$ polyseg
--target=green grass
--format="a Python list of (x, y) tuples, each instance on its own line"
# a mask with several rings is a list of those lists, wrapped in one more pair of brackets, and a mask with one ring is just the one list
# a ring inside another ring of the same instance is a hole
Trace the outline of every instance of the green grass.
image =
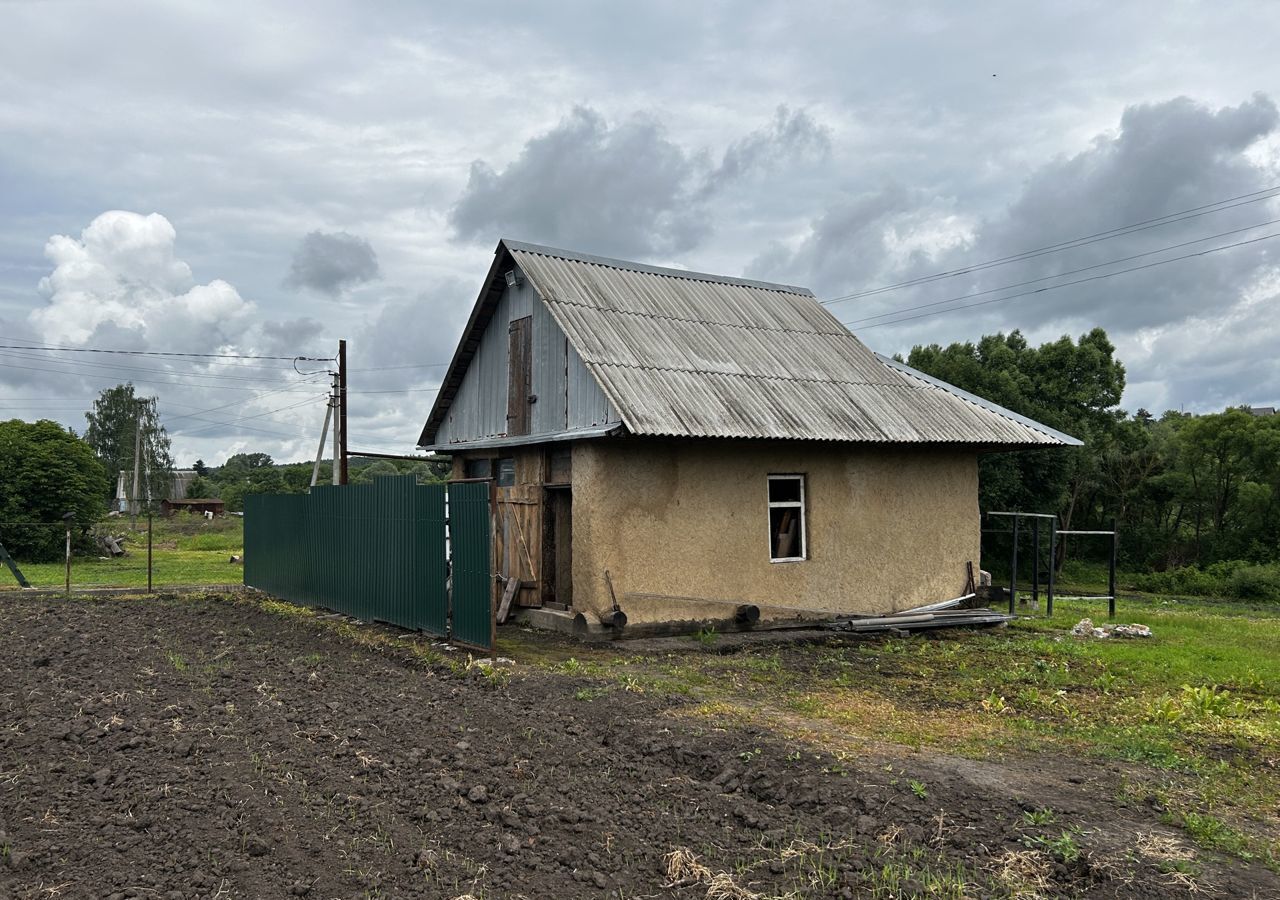
[[(243, 566), (229, 562), (230, 555), (243, 555), (243, 517), (229, 516), (209, 521), (180, 514), (172, 519), (154, 518), (152, 540), (152, 584), (157, 587), (181, 584), (225, 584), (242, 582)], [(118, 518), (105, 521), (100, 527), (116, 536), (124, 535), (127, 555), (117, 558), (77, 555), (72, 557), (71, 587), (144, 587), (147, 583), (147, 539), (145, 519), (140, 519), (138, 531), (130, 531), (128, 519)], [(65, 562), (33, 563), (19, 560), (18, 565), (33, 587), (56, 588), (65, 585)], [(19, 588), (16, 581), (5, 567), (0, 567), (0, 590)]]

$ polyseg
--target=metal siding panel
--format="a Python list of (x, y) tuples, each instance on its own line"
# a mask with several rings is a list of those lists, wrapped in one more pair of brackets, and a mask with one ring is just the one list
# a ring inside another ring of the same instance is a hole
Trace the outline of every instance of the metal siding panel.
[(500, 298), (489, 325), (482, 334), (475, 354), (469, 365), (436, 438), (438, 443), (454, 443), (506, 434), (508, 328), (512, 309), (510, 292), (506, 290)]
[(567, 347), (567, 360), (568, 428), (572, 429), (618, 423), (620, 419), (612, 408), (598, 382), (584, 364), (578, 352), (572, 347)]
[(542, 434), (563, 431), (567, 426), (567, 380), (566, 337), (544, 304), (539, 298), (532, 306), (532, 392), (538, 399), (532, 406), (531, 434)]

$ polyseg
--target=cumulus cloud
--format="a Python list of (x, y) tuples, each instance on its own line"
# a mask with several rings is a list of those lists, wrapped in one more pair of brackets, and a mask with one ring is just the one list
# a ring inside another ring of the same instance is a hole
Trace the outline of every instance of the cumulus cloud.
[(806, 112), (779, 107), (771, 124), (731, 143), (718, 166), (707, 149), (689, 149), (672, 139), (658, 119), (637, 114), (612, 125), (596, 110), (580, 106), (550, 130), (529, 140), (517, 158), (500, 171), (481, 159), (472, 163), (466, 188), (449, 215), (455, 236), (464, 240), (512, 237), (617, 255), (663, 255), (687, 250), (699, 244), (711, 230), (713, 196), (750, 174), (774, 168), (787, 161), (830, 152), (829, 133)]
[(83, 343), (98, 333), (131, 345), (150, 341), (185, 347), (216, 347), (234, 341), (245, 332), (254, 309), (228, 282), (216, 279), (205, 284), (195, 284), (189, 265), (174, 255), (176, 232), (165, 216), (116, 210), (99, 214), (77, 238), (56, 234), (46, 243), (45, 254), (55, 269), (38, 283), (46, 304), (32, 311), (29, 320), (48, 342)]
[(379, 277), (380, 271), (377, 257), (370, 243), (364, 238), (344, 232), (330, 233), (315, 231), (306, 235), (295, 250), (286, 284), (293, 287), (305, 288), (331, 296), (337, 296), (345, 291)]

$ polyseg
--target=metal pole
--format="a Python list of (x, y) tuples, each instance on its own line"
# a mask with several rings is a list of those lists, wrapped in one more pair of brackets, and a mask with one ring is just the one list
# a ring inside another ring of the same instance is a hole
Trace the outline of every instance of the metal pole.
[(318, 480), (319, 469), (329, 429), (331, 419), (333, 411), (332, 403), (331, 401), (326, 404), (326, 410), (324, 422), (320, 437), (316, 457), (313, 466), (313, 471), (310, 483), (310, 487), (315, 487)]
[(1109, 568), (1109, 587), (1108, 592), (1110, 596), (1109, 605), (1109, 617), (1114, 619), (1116, 615), (1116, 571), (1118, 540), (1117, 527), (1117, 520), (1113, 517), (1111, 521), (1111, 531), (1112, 529)]
[(1055, 578), (1057, 537), (1056, 516), (1050, 522), (1049, 564), (1047, 580), (1047, 614), (1052, 619), (1053, 611)]
[(339, 405), (338, 418), (338, 431), (340, 435), (340, 464), (340, 477), (339, 484), (348, 485), (347, 419), (347, 385), (346, 340), (339, 340), (338, 364), (339, 370), (338, 380), (339, 388), (338, 401)]
[(1016, 591), (1017, 585), (1018, 550), (1018, 541), (1019, 535), (1020, 517), (1014, 516), (1011, 569), (1010, 579), (1009, 614), (1011, 616), (1015, 614)]
[(1040, 582), (1040, 520), (1036, 517), (1032, 520), (1033, 540), (1033, 562), (1032, 583), (1033, 605), (1038, 612), (1039, 606)]
[(147, 536), (147, 593), (153, 593), (153, 574), (152, 565), (153, 561), (152, 546), (153, 515), (151, 509), (148, 507), (147, 523), (148, 529)]
[(141, 452), (141, 414), (137, 413), (135, 420), (135, 443), (134, 466), (130, 503), (131, 529), (136, 531), (138, 510), (139, 484)]
[(71, 523), (69, 518), (66, 525), (65, 538), (65, 591), (68, 599), (70, 595), (71, 585)]

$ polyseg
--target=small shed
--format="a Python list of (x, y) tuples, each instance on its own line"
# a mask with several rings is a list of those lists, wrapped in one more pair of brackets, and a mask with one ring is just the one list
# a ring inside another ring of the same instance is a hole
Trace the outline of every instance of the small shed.
[(730, 621), (739, 606), (756, 606), (763, 621), (818, 614), (887, 612), (958, 597), (966, 587), (967, 563), (979, 561), (978, 457), (987, 452), (1079, 445), (1078, 440), (870, 351), (805, 288), (666, 268), (502, 240), (419, 440), (421, 447), (453, 456), (453, 479), (491, 482), (495, 593), (513, 581), (514, 604), (603, 619), (619, 606), (633, 624)]
[(216, 517), (224, 514), (226, 508), (223, 500), (215, 498), (192, 498), (190, 499), (165, 499), (161, 501), (160, 510), (162, 516), (171, 517), (180, 512), (184, 512), (201, 515), (209, 513)]

